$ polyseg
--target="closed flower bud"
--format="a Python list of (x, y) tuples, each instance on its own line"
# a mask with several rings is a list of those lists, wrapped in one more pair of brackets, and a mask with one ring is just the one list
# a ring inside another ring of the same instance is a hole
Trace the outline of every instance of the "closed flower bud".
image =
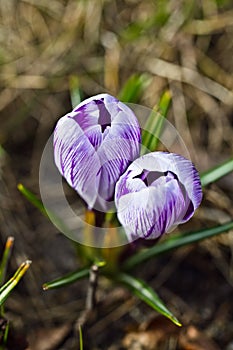
[(165, 152), (153, 152), (139, 158), (134, 161), (120, 178), (116, 185), (115, 198), (119, 222), (124, 226), (129, 242), (138, 238), (153, 239), (157, 238), (165, 233), (170, 231), (179, 224), (186, 222), (191, 218), (197, 208), (200, 204), (202, 197), (202, 191), (199, 175), (192, 162), (179, 155)]
[(141, 136), (138, 122), (132, 110), (115, 98), (107, 94), (101, 94), (85, 100), (81, 103), (70, 113), (61, 118), (57, 124), (54, 133), (54, 154), (55, 164), (68, 183), (84, 200), (90, 209), (108, 210), (108, 202), (113, 201), (116, 182), (131, 162), (139, 156)]

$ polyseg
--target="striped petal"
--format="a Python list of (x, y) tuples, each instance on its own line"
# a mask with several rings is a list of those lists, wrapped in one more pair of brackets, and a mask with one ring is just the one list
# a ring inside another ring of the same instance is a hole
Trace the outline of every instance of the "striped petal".
[(139, 158), (136, 163), (132, 164), (132, 169), (146, 169), (149, 171), (155, 171), (163, 173), (170, 171), (176, 175), (179, 181), (184, 187), (189, 197), (193, 204), (195, 210), (200, 204), (202, 197), (202, 193), (200, 179), (199, 175), (192, 162), (182, 156), (173, 153), (161, 152), (153, 152)]
[(98, 196), (98, 191), (100, 179), (99, 169), (100, 171), (100, 162), (95, 150), (89, 140), (85, 135), (83, 131), (75, 121), (70, 118), (63, 117), (58, 121), (54, 134), (54, 155), (55, 163), (61, 173), (65, 178), (69, 185), (78, 192), (81, 196), (88, 204), (91, 209), (95, 203)]
[[(154, 152), (139, 158), (132, 163), (118, 181), (116, 186), (115, 197), (118, 219), (124, 227), (129, 240), (130, 241), (140, 237), (152, 239), (157, 238), (163, 234), (172, 230), (175, 226), (188, 220), (194, 213), (195, 209), (199, 206), (202, 196), (199, 174), (190, 161), (178, 155), (159, 152)], [(186, 178), (190, 175), (190, 179)]]
[(54, 154), (55, 162), (59, 170), (69, 183), (87, 203), (90, 208), (97, 204), (98, 210), (102, 209), (107, 210), (107, 202), (113, 200), (115, 187), (116, 182), (131, 162), (139, 156), (141, 136), (140, 135), (140, 127), (134, 113), (126, 106), (113, 97), (107, 94), (101, 94), (85, 100), (81, 103), (70, 113), (59, 120), (55, 129), (54, 136)]

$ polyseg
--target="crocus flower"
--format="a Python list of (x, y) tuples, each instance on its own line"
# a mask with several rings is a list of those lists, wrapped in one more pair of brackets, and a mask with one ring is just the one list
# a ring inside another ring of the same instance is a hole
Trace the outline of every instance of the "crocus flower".
[(70, 186), (75, 189), (78, 193), (86, 202), (89, 208), (93, 208), (106, 210), (107, 206), (107, 202), (113, 200), (115, 185), (120, 176), (126, 169), (131, 162), (139, 156), (141, 135), (138, 122), (132, 110), (115, 98), (107, 94), (100, 94), (85, 100), (76, 107), (72, 112), (67, 114), (58, 121), (54, 133), (54, 154), (55, 164)]
[(179, 155), (165, 152), (153, 152), (139, 158), (134, 161), (120, 178), (116, 185), (115, 200), (119, 222), (124, 226), (129, 242), (139, 238), (154, 239), (159, 237), (165, 233), (170, 231), (176, 226), (189, 220), (201, 202), (202, 197), (202, 193), (199, 175), (192, 162)]

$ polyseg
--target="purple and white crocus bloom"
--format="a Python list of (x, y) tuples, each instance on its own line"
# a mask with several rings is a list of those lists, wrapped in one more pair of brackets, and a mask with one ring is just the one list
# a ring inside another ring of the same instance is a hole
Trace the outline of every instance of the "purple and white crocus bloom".
[(145, 155), (137, 159), (130, 165), (125, 173), (120, 178), (116, 185), (115, 198), (118, 218), (125, 230), (128, 240), (132, 241), (138, 238), (151, 239), (157, 238), (173, 229), (179, 224), (188, 221), (200, 204), (202, 197), (202, 190), (199, 175), (192, 162), (179, 155), (165, 152), (154, 152)]
[(141, 138), (140, 131), (140, 127), (136, 117), (130, 108), (115, 98), (107, 94), (99, 94), (83, 101), (71, 112), (67, 114), (58, 121), (54, 133), (54, 157), (56, 166), (72, 188), (75, 189), (88, 205), (89, 209), (108, 210), (108, 201), (113, 200), (115, 187), (116, 182), (131, 162), (139, 156)]

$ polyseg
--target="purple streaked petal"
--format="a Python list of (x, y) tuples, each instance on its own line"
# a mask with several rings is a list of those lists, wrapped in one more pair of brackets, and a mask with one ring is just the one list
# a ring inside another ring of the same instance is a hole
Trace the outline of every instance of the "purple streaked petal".
[(54, 133), (54, 155), (55, 163), (61, 173), (65, 178), (70, 186), (76, 190), (88, 204), (90, 208), (93, 206), (98, 195), (98, 190), (100, 178), (98, 174), (100, 167), (99, 159), (93, 147), (83, 132), (79, 125), (69, 118), (64, 117), (59, 120)]
[(74, 108), (74, 112), (75, 112), (81, 107), (89, 104), (93, 102), (94, 101), (102, 101), (106, 104), (110, 104), (119, 103), (119, 100), (116, 98), (106, 93), (102, 93), (88, 98), (82, 101), (79, 105)]
[(116, 182), (131, 162), (139, 156), (141, 136), (140, 135), (140, 127), (134, 114), (130, 109), (113, 97), (107, 94), (101, 94), (92, 97), (79, 104), (72, 112), (61, 118), (57, 124), (54, 134), (54, 152), (55, 162), (59, 170), (69, 183), (87, 203), (91, 207), (98, 204), (98, 209), (102, 208), (107, 209), (107, 202), (113, 199)]
[(124, 228), (129, 241), (130, 241), (136, 238), (143, 238), (154, 225), (154, 214), (152, 209), (154, 205), (153, 204), (152, 200), (149, 200), (152, 190), (148, 188), (144, 188), (139, 192), (135, 192), (129, 193), (120, 197), (117, 207), (117, 212), (118, 218), (120, 222)]
[(202, 197), (202, 193), (199, 175), (192, 162), (181, 156), (176, 154), (163, 152), (153, 152), (139, 158), (133, 163), (130, 165), (129, 170), (132, 170), (135, 175), (134, 176), (138, 175), (143, 169), (164, 173), (169, 171), (175, 174), (180, 182), (182, 183), (189, 197), (193, 204), (195, 210), (200, 204)]
[[(115, 197), (118, 219), (124, 227), (127, 235), (130, 241), (139, 237), (151, 239), (157, 238), (161, 235), (172, 230), (176, 226), (181, 223), (185, 222), (193, 215), (195, 210), (200, 203), (202, 194), (199, 175), (193, 164), (188, 160), (178, 155), (161, 152), (154, 152), (141, 157), (137, 159), (130, 165), (125, 173), (121, 176), (116, 185)], [(190, 180), (185, 177), (190, 175)]]
[(86, 131), (85, 130), (85, 135), (88, 139), (93, 147), (97, 150), (99, 146), (100, 146), (102, 142), (104, 137), (101, 131), (101, 129), (99, 125), (94, 125), (94, 126), (90, 128)]
[(113, 137), (116, 136), (124, 138), (129, 139), (140, 141), (141, 139), (141, 133), (140, 126), (133, 112), (128, 108), (123, 111), (121, 109), (116, 115), (112, 122), (112, 126), (111, 131), (109, 136)]
[[(114, 97), (110, 95), (106, 94), (105, 95), (103, 98), (104, 103), (106, 110), (109, 114), (111, 117), (111, 122), (113, 122), (116, 117), (121, 109), (120, 106), (120, 101), (118, 100)], [(134, 117), (135, 119), (135, 116)]]
[(120, 197), (117, 207), (119, 220), (124, 227), (129, 240), (130, 241), (136, 238), (144, 238), (153, 239), (157, 238), (166, 232), (169, 232), (173, 227), (181, 222), (187, 210), (187, 204), (185, 201), (181, 188), (176, 180), (172, 180), (168, 182), (163, 178), (161, 178), (156, 187), (150, 187), (142, 189), (141, 191), (129, 193)]
[(137, 180), (135, 177), (134, 181), (129, 181), (132, 179), (131, 170), (127, 170), (117, 183), (116, 185), (115, 198), (115, 202), (118, 207), (119, 199), (120, 197), (125, 195), (129, 193), (138, 192), (141, 190), (145, 189), (146, 187), (145, 183), (140, 179), (138, 178)]
[(101, 175), (99, 192), (100, 196), (106, 200), (114, 199), (113, 198), (115, 188), (115, 184), (121, 175), (127, 168), (130, 163), (136, 158), (139, 152), (139, 143), (128, 139), (124, 139), (118, 138), (109, 139), (111, 138), (106, 138), (102, 145), (101, 145), (97, 151), (100, 160), (101, 166)]
[(117, 99), (107, 94), (100, 94), (90, 98), (82, 102), (74, 109), (72, 113), (70, 113), (70, 117), (74, 119), (80, 126), (83, 130), (85, 132), (90, 128), (97, 125), (101, 126), (101, 125), (105, 128), (106, 126), (111, 124), (114, 118), (115, 114), (117, 114), (119, 110), (117, 101), (119, 102)]
[[(115, 111), (116, 113), (113, 117), (113, 121), (110, 128), (105, 130), (103, 136), (104, 140), (97, 151), (102, 166), (101, 169), (101, 176), (99, 192), (101, 197), (108, 201), (113, 198), (116, 182), (124, 171), (126, 170), (129, 164), (139, 156), (141, 136), (140, 133), (140, 127), (134, 114), (130, 109), (126, 109), (127, 114), (125, 114), (121, 111)], [(106, 106), (110, 108), (110, 104)]]
[(93, 100), (90, 104), (80, 107), (69, 114), (69, 117), (73, 119), (82, 129), (85, 133), (89, 128), (91, 128), (94, 126), (98, 125), (99, 112), (99, 108), (96, 108), (96, 104)]

